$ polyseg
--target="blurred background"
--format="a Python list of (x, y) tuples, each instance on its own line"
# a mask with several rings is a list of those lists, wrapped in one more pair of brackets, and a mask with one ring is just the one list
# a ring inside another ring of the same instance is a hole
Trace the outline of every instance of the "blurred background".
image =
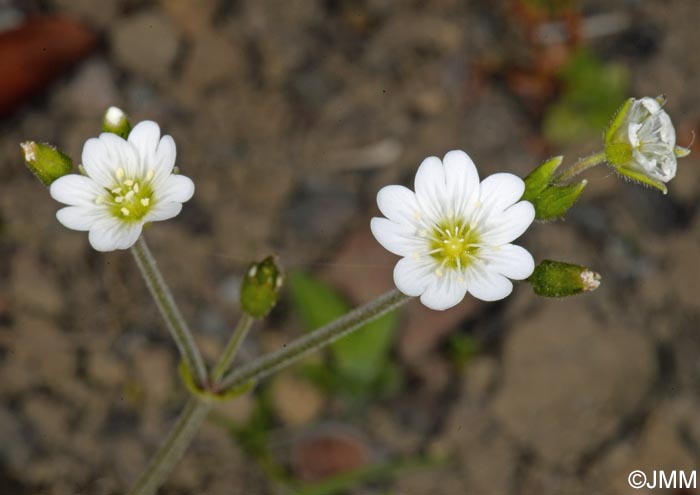
[[(391, 183), (410, 184), (421, 159), (457, 148), (467, 150), (484, 176), (499, 170), (524, 176), (544, 158), (564, 153), (566, 164), (601, 148), (603, 128), (626, 97), (666, 94), (680, 145), (688, 146), (700, 128), (700, 6), (696, 0), (617, 1), (517, 0), (288, 0), (0, 0), (0, 494), (98, 495), (123, 493), (153, 453), (187, 398), (176, 374), (177, 354), (128, 252), (96, 253), (84, 234), (65, 229), (53, 217), (59, 206), (23, 166), (19, 143), (28, 139), (56, 143), (79, 163), (83, 141), (97, 134), (105, 107), (118, 104), (136, 121), (152, 119), (177, 140), (179, 168), (196, 182), (197, 192), (177, 219), (152, 226), (145, 234), (209, 361), (216, 359), (236, 319), (240, 274), (248, 262), (276, 252), (289, 275), (284, 297), (269, 319), (255, 327), (240, 356), (241, 362), (273, 349), (390, 288), (394, 256), (380, 249), (368, 230), (378, 188)], [(508, 300), (489, 304), (469, 299), (448, 312), (429, 312), (415, 302), (348, 340), (260, 384), (254, 392), (216, 408), (162, 494), (401, 494), (627, 494), (627, 475), (634, 469), (692, 470), (700, 459), (700, 360), (699, 168), (696, 143), (665, 196), (619, 179), (607, 169), (593, 170), (582, 198), (563, 223), (533, 225), (522, 241), (538, 260), (549, 258), (584, 264), (604, 274), (597, 292), (564, 300), (540, 300), (522, 283)]]

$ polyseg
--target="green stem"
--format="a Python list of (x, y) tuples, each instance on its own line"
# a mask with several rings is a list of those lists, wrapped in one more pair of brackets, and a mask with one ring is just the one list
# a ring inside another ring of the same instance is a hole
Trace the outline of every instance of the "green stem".
[(211, 382), (216, 383), (222, 378), (233, 362), (238, 350), (254, 321), (253, 317), (243, 312), (236, 328), (232, 334), (228, 342), (224, 351), (211, 375)]
[[(196, 397), (191, 397), (176, 423), (154, 456), (129, 493), (129, 495), (154, 495), (156, 491), (165, 481), (185, 452), (212, 407), (211, 403), (203, 401)], [(219, 359), (212, 375), (211, 386), (216, 388), (218, 380), (225, 372), (233, 361), (240, 346), (254, 320), (247, 314), (243, 313), (222, 355)]]
[[(286, 366), (348, 334), (375, 319), (407, 302), (410, 298), (397, 290), (393, 290), (350, 312), (331, 323), (312, 332), (296, 340), (281, 350), (263, 356), (238, 370), (224, 374), (233, 359), (253, 320), (246, 313), (242, 316), (225, 350), (216, 366), (212, 377), (222, 375), (219, 380), (213, 379), (210, 385), (216, 389), (232, 389), (246, 384), (252, 380), (256, 381)], [(187, 404), (184, 411), (149, 465), (128, 495), (153, 495), (165, 480), (182, 456), (212, 406), (193, 397)]]
[(152, 296), (156, 303), (178, 348), (182, 358), (192, 374), (197, 378), (200, 384), (206, 383), (207, 375), (203, 359), (186, 322), (182, 316), (166, 283), (160, 272), (143, 236), (130, 248), (133, 255)]
[(200, 401), (196, 398), (191, 398), (187, 403), (182, 413), (151, 461), (148, 466), (128, 493), (130, 495), (154, 495), (158, 489), (165, 481), (195, 436), (210, 410), (212, 406), (210, 403)]
[(323, 347), (361, 327), (371, 321), (398, 307), (408, 301), (411, 298), (395, 289), (380, 296), (376, 299), (348, 313), (327, 325), (316, 330), (296, 340), (277, 351), (269, 353), (238, 369), (232, 371), (225, 375), (221, 382), (222, 387), (226, 389), (233, 389), (246, 384), (251, 381), (257, 381)]
[(605, 152), (601, 151), (590, 155), (581, 159), (555, 176), (553, 182), (558, 183), (564, 182), (587, 170), (605, 162), (607, 160)]

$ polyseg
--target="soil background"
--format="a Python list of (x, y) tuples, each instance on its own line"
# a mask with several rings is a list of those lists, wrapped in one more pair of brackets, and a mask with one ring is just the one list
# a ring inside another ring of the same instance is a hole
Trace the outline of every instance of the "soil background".
[[(681, 146), (690, 144), (700, 127), (700, 4), (695, 0), (546, 2), (434, 0), (247, 0), (0, 0), (0, 31), (9, 33), (37, 15), (75, 19), (92, 34), (76, 48), (61, 31), (29, 34), (10, 48), (33, 62), (0, 75), (0, 91), (12, 101), (0, 123), (0, 494), (93, 495), (125, 493), (187, 400), (176, 372), (177, 354), (128, 252), (96, 253), (82, 233), (67, 230), (54, 219), (58, 206), (23, 166), (19, 143), (28, 139), (55, 143), (79, 163), (83, 141), (98, 134), (102, 114), (110, 104), (123, 108), (134, 122), (152, 119), (177, 141), (179, 169), (196, 182), (196, 194), (176, 219), (154, 225), (144, 233), (209, 362), (216, 359), (236, 318), (239, 277), (249, 262), (275, 252), (287, 271), (313, 273), (358, 305), (390, 288), (394, 257), (380, 249), (368, 231), (378, 189), (390, 183), (409, 184), (422, 158), (464, 148), (485, 176), (500, 170), (523, 176), (547, 157), (563, 153), (568, 163), (601, 147), (601, 127), (561, 144), (543, 136), (543, 121), (566, 89), (556, 75), (561, 62), (581, 47), (627, 71), (629, 96), (666, 94)], [(402, 380), (393, 393), (356, 404), (291, 372), (279, 374), (251, 393), (217, 408), (162, 493), (214, 495), (292, 493), (348, 471), (353, 480), (315, 493), (449, 495), (632, 494), (626, 479), (631, 470), (692, 470), (700, 461), (700, 262), (700, 167), (697, 148), (682, 162), (666, 196), (619, 179), (609, 169), (594, 170), (582, 199), (563, 222), (534, 225), (521, 241), (536, 257), (577, 262), (604, 274), (598, 291), (564, 300), (539, 299), (522, 283), (506, 301), (487, 304), (468, 299), (448, 313), (429, 312), (413, 301), (405, 311), (390, 355)], [(268, 320), (257, 325), (242, 350), (241, 361), (279, 347), (305, 330), (286, 295)], [(13, 96), (10, 79), (27, 74), (33, 97)], [(263, 404), (266, 411), (263, 441), (249, 441)], [(473, 344), (475, 351), (454, 359), (458, 342)], [(369, 473), (366, 466), (384, 466), (382, 472)]]

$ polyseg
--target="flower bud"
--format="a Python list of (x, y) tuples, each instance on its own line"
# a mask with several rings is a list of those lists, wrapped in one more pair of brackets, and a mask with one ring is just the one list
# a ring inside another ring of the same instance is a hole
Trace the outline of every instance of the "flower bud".
[(687, 156), (690, 150), (676, 146), (676, 132), (669, 116), (663, 109), (666, 99), (662, 96), (655, 98), (645, 97), (640, 99), (630, 98), (621, 106), (605, 133), (605, 152), (607, 161), (622, 175), (635, 181), (657, 188), (665, 194), (667, 190), (665, 184), (675, 177), (677, 166), (677, 158)]
[(535, 269), (532, 275), (527, 279), (536, 294), (541, 296), (550, 297), (562, 297), (575, 295), (584, 292), (594, 291), (600, 284), (600, 275), (583, 266), (568, 263), (549, 260), (543, 260)]
[(270, 256), (258, 263), (254, 263), (250, 265), (243, 280), (241, 288), (241, 296), (240, 300), (242, 309), (251, 316), (258, 319), (265, 317), (275, 305), (277, 301), (278, 295), (283, 283), (283, 275), (276, 265), (274, 257)]
[(132, 127), (125, 113), (117, 107), (112, 106), (107, 109), (104, 115), (102, 123), (102, 131), (115, 134), (125, 139), (128, 137)]
[(26, 165), (32, 172), (44, 185), (49, 186), (57, 179), (72, 172), (73, 163), (70, 158), (55, 147), (51, 145), (43, 143), (37, 143), (33, 141), (28, 141), (20, 144), (23, 152)]
[(563, 218), (568, 210), (576, 203), (587, 183), (586, 179), (576, 184), (562, 185), (555, 184), (553, 180), (555, 172), (562, 162), (563, 156), (557, 156), (546, 161), (539, 166), (524, 179), (526, 188), (522, 199), (531, 202), (535, 208), (535, 218), (540, 221), (551, 221)]

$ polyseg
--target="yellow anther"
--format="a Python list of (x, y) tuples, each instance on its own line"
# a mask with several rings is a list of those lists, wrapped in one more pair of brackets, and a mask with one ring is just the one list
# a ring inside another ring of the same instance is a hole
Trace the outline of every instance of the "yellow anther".
[(118, 196), (114, 198), (116, 203), (122, 203), (124, 199), (122, 196)]
[(136, 182), (133, 186), (133, 191), (137, 193), (139, 192), (139, 184), (137, 183)]
[(132, 199), (134, 195), (135, 194), (133, 190), (131, 190), (126, 193), (125, 198), (127, 201)]
[(128, 216), (130, 215), (130, 211), (125, 207), (122, 207), (120, 211), (124, 216)]
[(110, 191), (114, 194), (118, 194), (121, 193), (122, 190), (121, 187), (118, 187), (113, 189)]
[(124, 184), (129, 187), (130, 187), (134, 185), (134, 181), (130, 179), (126, 180), (125, 179)]
[(140, 201), (140, 203), (144, 206), (148, 206), (150, 203), (150, 198), (142, 198)]
[(124, 169), (121, 167), (119, 167), (116, 171), (116, 176), (118, 179), (122, 179), (124, 177), (125, 173)]

